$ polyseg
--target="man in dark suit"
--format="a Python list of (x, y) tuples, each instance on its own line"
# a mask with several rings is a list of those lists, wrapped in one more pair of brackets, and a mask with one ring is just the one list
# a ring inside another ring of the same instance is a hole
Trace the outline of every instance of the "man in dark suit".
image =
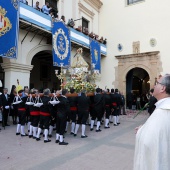
[(81, 123), (82, 127), (82, 133), (81, 138), (86, 138), (87, 136), (85, 134), (86, 123), (89, 115), (89, 109), (90, 101), (89, 97), (86, 96), (85, 91), (86, 90), (83, 90), (77, 100), (78, 102), (78, 120), (76, 125), (75, 132), (74, 136), (77, 136), (77, 132)]
[(59, 143), (59, 145), (68, 145), (68, 143), (66, 142), (64, 142), (63, 137), (65, 131), (67, 118), (69, 111), (70, 111), (70, 107), (69, 102), (66, 96), (67, 92), (67, 90), (65, 89), (63, 89), (62, 92), (61, 98), (60, 96), (59, 99), (60, 102), (57, 106), (57, 111), (56, 126), (56, 143)]
[(156, 108), (155, 104), (157, 101), (157, 100), (153, 95), (154, 89), (151, 89), (150, 92), (149, 104), (148, 113), (151, 115), (155, 109)]
[(96, 115), (97, 119), (97, 123), (96, 132), (100, 132), (101, 131), (100, 128), (100, 123), (104, 113), (105, 101), (103, 95), (102, 93), (101, 95), (101, 90), (102, 89), (98, 88), (96, 90), (96, 95), (94, 97), (94, 108)]
[(3, 89), (3, 94), (1, 96), (0, 100), (0, 104), (2, 111), (3, 125), (3, 127), (7, 126), (11, 126), (8, 124), (7, 123), (8, 117), (10, 105), (9, 94), (6, 93), (8, 93), (8, 89), (6, 88)]

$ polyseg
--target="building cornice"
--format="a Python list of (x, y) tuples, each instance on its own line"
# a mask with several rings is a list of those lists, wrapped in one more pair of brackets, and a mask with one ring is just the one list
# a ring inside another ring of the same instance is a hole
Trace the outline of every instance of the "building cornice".
[(1, 63), (2, 68), (6, 71), (10, 71), (25, 72), (30, 72), (32, 70), (33, 66), (34, 65), (28, 65), (16, 63)]
[(117, 59), (133, 58), (140, 57), (152, 56), (156, 56), (161, 52), (159, 51), (152, 51), (154, 52), (149, 52), (134, 54), (123, 55), (115, 56)]
[(95, 13), (87, 8), (80, 2), (78, 3), (79, 9), (79, 10), (83, 12), (93, 19), (93, 18), (95, 14)]
[(84, 1), (95, 9), (99, 12), (100, 9), (103, 4), (100, 0), (84, 0)]

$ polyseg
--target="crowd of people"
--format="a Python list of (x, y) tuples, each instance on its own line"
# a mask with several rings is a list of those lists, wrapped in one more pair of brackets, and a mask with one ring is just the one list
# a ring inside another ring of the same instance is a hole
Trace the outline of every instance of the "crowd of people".
[(129, 109), (136, 110), (141, 110), (143, 108), (148, 110), (149, 114), (152, 114), (153, 110), (154, 112), (155, 106), (154, 104), (158, 101), (157, 100), (153, 95), (154, 89), (152, 89), (148, 92), (150, 93), (143, 94), (139, 95), (141, 94), (134, 94), (132, 90), (131, 92), (127, 94), (127, 106)]
[[(49, 2), (46, 1), (45, 5), (43, 5), (41, 9), (39, 6), (39, 1), (35, 1), (37, 2), (33, 5), (33, 8), (41, 12), (42, 12), (47, 15), (51, 16), (53, 20), (57, 21), (60, 20), (64, 22), (65, 24), (66, 22), (65, 17), (63, 14), (59, 20), (59, 17), (56, 11), (51, 7), (50, 6)], [(99, 42), (106, 45), (107, 43), (107, 39), (105, 38), (103, 38), (103, 35), (99, 40), (99, 36), (96, 34), (92, 32), (90, 34), (88, 28), (83, 27), (82, 29), (82, 26), (78, 26), (78, 28), (75, 28), (78, 31), (83, 33), (93, 39), (94, 39)], [(75, 25), (75, 23), (73, 19), (72, 18), (68, 20), (67, 26), (74, 28)], [(29, 3), (25, 0), (21, 0), (19, 1), (25, 4), (27, 4)]]
[[(48, 88), (43, 90), (43, 93), (39, 93), (38, 90), (34, 89), (29, 90), (27, 86), (22, 90), (17, 91), (16, 85), (12, 85), (11, 92), (12, 93), (8, 94), (8, 89), (4, 87), (3, 92), (0, 96), (0, 106), (2, 111), (3, 119), (2, 123), (4, 127), (9, 126), (8, 121), (8, 115), (12, 116), (12, 120), (14, 125), (16, 125), (16, 136), (21, 135), (21, 137), (27, 136), (34, 139), (38, 141), (40, 140), (40, 135), (43, 130), (44, 139), (44, 143), (52, 141), (49, 139), (52, 135), (55, 126), (56, 132), (55, 138), (56, 142), (60, 145), (67, 145), (68, 143), (63, 140), (64, 134), (68, 131), (68, 127), (71, 123), (70, 134), (76, 137), (80, 126), (82, 130), (81, 138), (87, 138), (86, 131), (86, 125), (90, 125), (90, 131), (101, 132), (101, 124), (104, 124), (104, 128), (106, 129), (110, 128), (109, 124), (113, 123), (114, 126), (118, 126), (120, 123), (119, 115), (121, 114), (121, 108), (123, 108), (125, 103), (124, 96), (119, 93), (118, 89), (111, 89), (110, 93), (109, 89), (105, 90), (98, 88), (93, 96), (88, 96), (83, 89), (80, 94), (76, 94), (74, 89), (70, 89), (70, 93), (65, 89), (51, 93)], [(26, 123), (28, 128), (29, 134), (25, 133), (25, 127)], [(126, 114), (124, 107), (122, 114)], [(96, 126), (96, 129), (93, 128)]]

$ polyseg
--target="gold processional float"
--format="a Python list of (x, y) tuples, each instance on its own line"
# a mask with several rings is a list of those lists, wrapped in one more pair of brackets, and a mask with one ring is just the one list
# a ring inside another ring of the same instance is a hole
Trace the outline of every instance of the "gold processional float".
[[(68, 92), (73, 88), (75, 89), (75, 93), (72, 94), (70, 93), (67, 94), (67, 97), (78, 96), (78, 94), (82, 92), (83, 91), (85, 91), (87, 96), (93, 96), (95, 91), (96, 86), (95, 82), (96, 80), (100, 75), (99, 70), (95, 69), (95, 64), (92, 64), (92, 68), (89, 68), (89, 66), (87, 62), (84, 59), (82, 55), (83, 50), (82, 48), (79, 48), (76, 55), (73, 59), (71, 66), (68, 68), (64, 68), (63, 64), (61, 64), (61, 69), (59, 74), (58, 70), (55, 70), (55, 73), (57, 77), (61, 82), (61, 89), (60, 92), (63, 89), (67, 89), (69, 91)], [(44, 95), (40, 93), (39, 94), (28, 94), (29, 98), (27, 100), (27, 105), (32, 105), (33, 103), (32, 97), (33, 97), (36, 95), (37, 99), (36, 100), (36, 104), (34, 103), (35, 106), (37, 103), (37, 107), (41, 107), (40, 106), (42, 102), (40, 97)], [(58, 98), (61, 94), (58, 90), (57, 93), (52, 93), (50, 94), (52, 103), (56, 101), (58, 101)], [(20, 94), (17, 93), (14, 101), (13, 104), (18, 104), (23, 100), (19, 97), (23, 94), (19, 93)], [(17, 92), (21, 90), (22, 90), (22, 86), (20, 84), (19, 86), (19, 81), (17, 78)], [(66, 80), (67, 78), (67, 82)]]
[[(79, 48), (75, 57), (74, 57), (70, 67), (67, 69), (62, 66), (64, 65), (61, 65), (61, 69), (60, 74), (58, 74), (58, 70), (55, 70), (55, 73), (58, 78), (61, 82), (61, 89), (67, 89), (69, 92), (71, 88), (74, 88), (76, 93), (76, 94), (68, 94), (68, 96), (76, 96), (77, 94), (77, 93), (81, 93), (82, 90), (86, 92), (88, 96), (94, 95), (95, 90), (96, 86), (95, 81), (100, 75), (99, 70), (93, 69), (95, 68), (95, 64), (92, 64), (92, 68), (89, 68), (89, 66), (87, 62), (84, 59), (82, 55), (83, 49), (81, 48)], [(67, 77), (67, 82), (66, 80)]]

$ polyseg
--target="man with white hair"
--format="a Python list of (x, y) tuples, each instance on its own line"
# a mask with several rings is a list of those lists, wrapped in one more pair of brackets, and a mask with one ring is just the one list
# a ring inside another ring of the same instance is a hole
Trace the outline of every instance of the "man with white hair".
[(145, 124), (137, 128), (136, 127), (137, 132), (136, 137), (136, 144), (134, 162), (134, 170), (169, 170), (170, 168), (170, 74), (166, 74), (166, 75), (160, 78), (157, 82), (154, 88), (154, 91), (153, 96), (159, 101), (155, 104), (156, 108), (152, 114), (148, 119)]

